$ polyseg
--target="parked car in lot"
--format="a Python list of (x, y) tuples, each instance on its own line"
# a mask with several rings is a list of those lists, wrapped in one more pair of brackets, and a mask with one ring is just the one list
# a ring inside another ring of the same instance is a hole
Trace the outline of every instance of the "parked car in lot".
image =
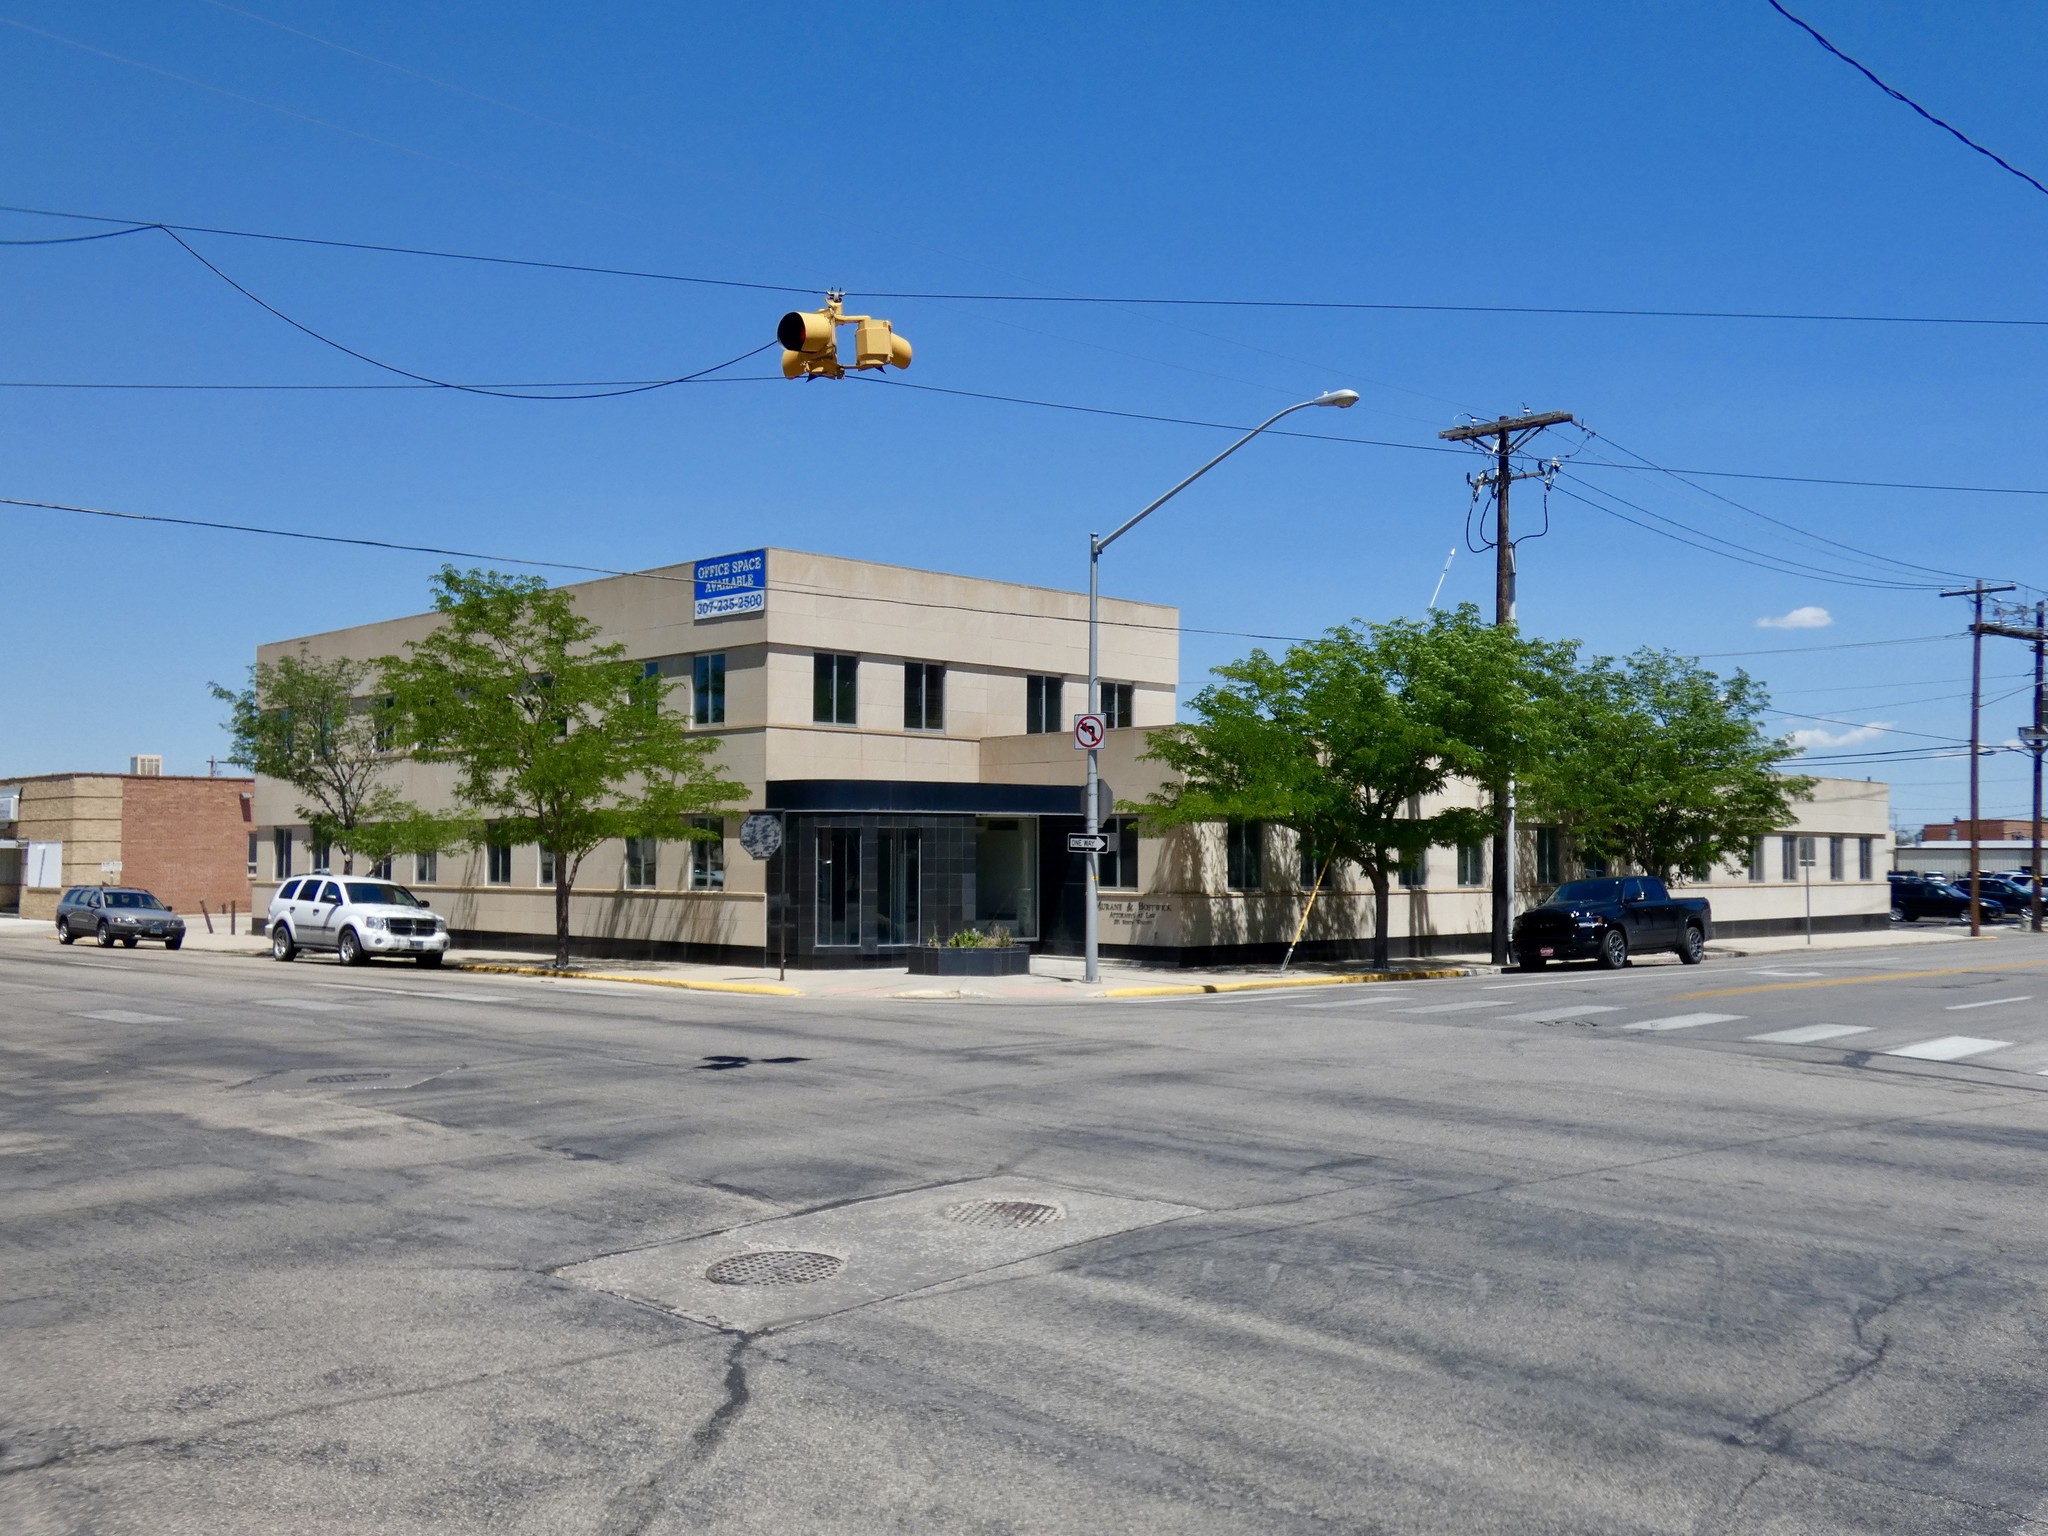
[(1571, 881), (1559, 886), (1547, 902), (1522, 914), (1513, 924), (1511, 947), (1522, 969), (1540, 969), (1552, 960), (1594, 958), (1607, 969), (1624, 966), (1632, 953), (1674, 950), (1687, 965), (1700, 963), (1711, 932), (1711, 907), (1705, 898), (1672, 898), (1662, 880), (1651, 875)]
[[(1894, 922), (1912, 922), (1923, 918), (1968, 919), (1969, 898), (1966, 892), (1949, 883), (1906, 872), (1895, 872), (1889, 877), (1891, 901), (1890, 916)], [(1980, 920), (1988, 922), (2003, 920), (2006, 912), (2005, 904), (1986, 894), (1980, 902)]]
[(384, 880), (318, 874), (285, 881), (273, 896), (268, 908), (267, 929), (274, 959), (290, 962), (300, 950), (332, 950), (343, 965), (358, 965), (382, 953), (412, 958), (423, 967), (440, 966), (450, 944), (446, 922), (403, 886)]
[(112, 947), (117, 941), (132, 949), (144, 938), (162, 942), (168, 950), (180, 949), (186, 932), (183, 920), (152, 893), (135, 887), (72, 887), (63, 892), (54, 918), (59, 942), (69, 945), (80, 937), (93, 936), (102, 947)]
[[(2032, 893), (2025, 883), (2004, 876), (1980, 875), (1979, 880), (1980, 897), (1997, 901), (2008, 915), (2016, 918), (2031, 911)], [(1958, 889), (1967, 896), (1969, 883), (1966, 876), (1955, 883)]]

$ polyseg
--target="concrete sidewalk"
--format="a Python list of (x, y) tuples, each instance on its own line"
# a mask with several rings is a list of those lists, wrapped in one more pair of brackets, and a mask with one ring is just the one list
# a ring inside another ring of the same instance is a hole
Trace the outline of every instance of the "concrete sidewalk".
[[(1382, 973), (1359, 964), (1298, 964), (1283, 974), (1273, 966), (1188, 970), (1105, 960), (1099, 984), (1084, 983), (1080, 957), (1037, 956), (1027, 977), (955, 979), (911, 975), (904, 969), (788, 970), (760, 966), (700, 964), (665, 960), (593, 959), (574, 961), (565, 971), (552, 968), (550, 950), (454, 950), (446, 963), (450, 970), (554, 980), (644, 985), (705, 992), (827, 999), (1061, 1003), (1091, 998), (1112, 1000), (1475, 976), (1496, 972), (1485, 953), (1453, 953), (1399, 960)], [(1810, 945), (1802, 934), (1713, 942), (1709, 958), (1790, 957), (1832, 951), (1968, 941), (1966, 926), (1911, 927), (1816, 936)], [(267, 942), (246, 932), (230, 935), (223, 924), (212, 933), (189, 919), (185, 950), (268, 958)], [(0, 917), (0, 939), (56, 941), (48, 923)], [(1985, 939), (2030, 939), (2024, 930), (2002, 927), (1986, 930)], [(1641, 966), (1678, 965), (1676, 956), (1655, 955), (1637, 961)], [(306, 957), (299, 964), (333, 964), (327, 957)], [(381, 962), (378, 969), (396, 973), (403, 962)]]

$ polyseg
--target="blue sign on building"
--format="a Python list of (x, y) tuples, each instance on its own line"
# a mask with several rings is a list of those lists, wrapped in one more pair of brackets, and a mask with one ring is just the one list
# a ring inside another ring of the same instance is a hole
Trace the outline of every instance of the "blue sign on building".
[(696, 562), (694, 568), (695, 619), (699, 620), (764, 611), (766, 590), (766, 550), (756, 550)]

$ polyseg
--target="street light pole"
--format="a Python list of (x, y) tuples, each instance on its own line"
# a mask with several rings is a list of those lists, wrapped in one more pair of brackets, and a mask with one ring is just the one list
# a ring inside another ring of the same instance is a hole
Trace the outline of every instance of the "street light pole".
[[(1280, 420), (1298, 410), (1322, 406), (1349, 408), (1360, 398), (1355, 391), (1340, 388), (1288, 407), (1259, 424), (1107, 535), (1089, 534), (1088, 666), (1087, 711), (1092, 714), (1099, 710), (1099, 560), (1103, 551), (1173, 497)], [(1085, 982), (1099, 982), (1099, 855), (1092, 850), (1085, 855), (1087, 875), (1084, 920)], [(1086, 830), (1091, 836), (1101, 830), (1099, 804), (1099, 747), (1087, 749), (1085, 804)]]

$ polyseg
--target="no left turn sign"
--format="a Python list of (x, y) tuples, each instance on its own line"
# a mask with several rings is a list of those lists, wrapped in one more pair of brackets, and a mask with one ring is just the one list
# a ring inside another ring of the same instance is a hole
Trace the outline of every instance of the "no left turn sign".
[(1098, 713), (1084, 713), (1076, 716), (1073, 731), (1074, 744), (1077, 749), (1088, 750), (1099, 748), (1105, 740), (1107, 728), (1105, 717)]

